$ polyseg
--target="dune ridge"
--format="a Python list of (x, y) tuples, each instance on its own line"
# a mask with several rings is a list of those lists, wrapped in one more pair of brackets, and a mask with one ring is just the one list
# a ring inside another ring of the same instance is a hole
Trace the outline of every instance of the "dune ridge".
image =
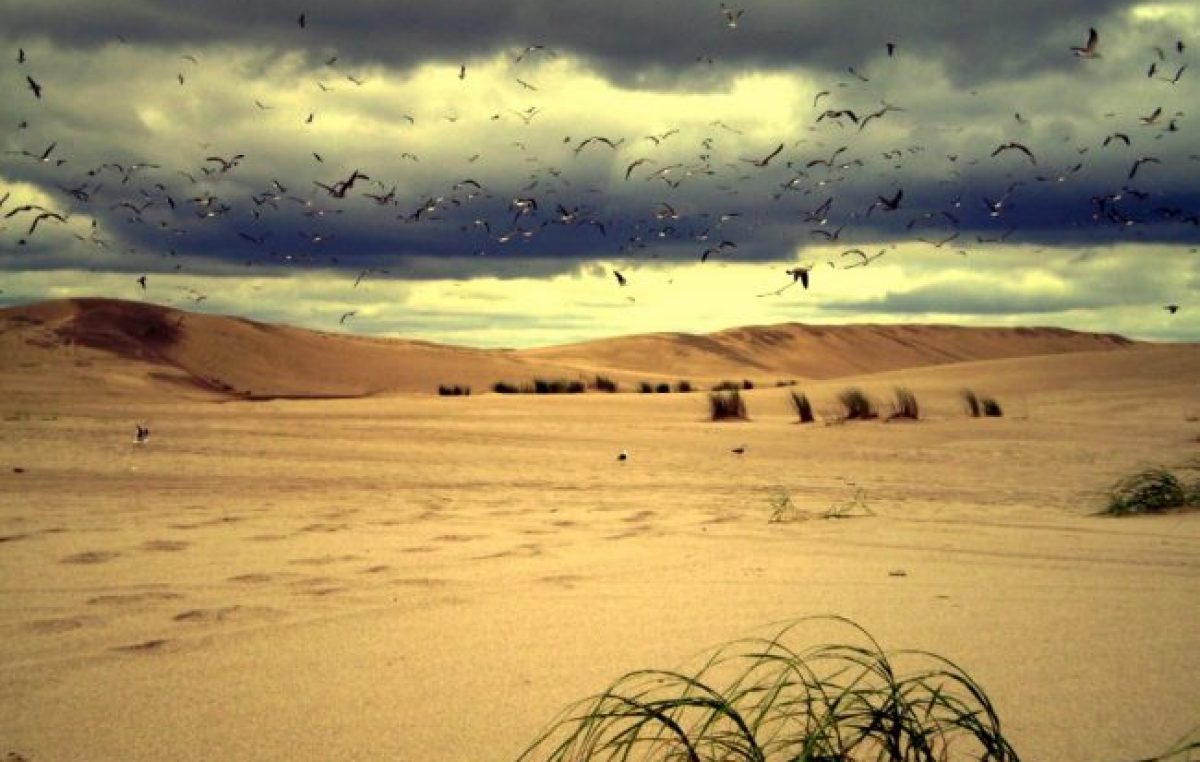
[(957, 363), (1065, 353), (1126, 350), (1153, 345), (1112, 334), (1085, 333), (1058, 328), (983, 328), (937, 325), (872, 325), (814, 326), (795, 323), (733, 328), (709, 334), (651, 333), (522, 350), (482, 349), (398, 338), (377, 338), (331, 333), (116, 299), (76, 298), (0, 309), (0, 339), (7, 371), (70, 359), (78, 366), (98, 363), (135, 379), (245, 398), (357, 397), (384, 393), (435, 392), (439, 384), (462, 384), (484, 392), (496, 381), (527, 382), (534, 378), (580, 378), (603, 373), (626, 382), (641, 378), (706, 380), (729, 377), (768, 382), (783, 378), (826, 380), (841, 377)]

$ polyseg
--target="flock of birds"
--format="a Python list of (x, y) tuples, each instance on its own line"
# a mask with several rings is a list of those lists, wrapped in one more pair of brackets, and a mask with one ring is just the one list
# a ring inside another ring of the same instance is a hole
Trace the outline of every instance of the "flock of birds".
[[(249, 153), (205, 150), (201, 160), (181, 167), (137, 157), (120, 157), (82, 168), (56, 140), (31, 145), (35, 129), (27, 119), (11, 134), (27, 145), (6, 151), (5, 165), (33, 169), (63, 201), (53, 207), (30, 203), (8, 205), (10, 193), (0, 194), (0, 224), (15, 229), (17, 247), (27, 246), (50, 225), (66, 225), (76, 213), (92, 220), (90, 231), (70, 230), (81, 243), (105, 252), (143, 253), (134, 243), (170, 258), (196, 240), (206, 247), (242, 253), (245, 265), (337, 267), (351, 271), (354, 289), (370, 276), (391, 274), (367, 253), (337, 247), (353, 216), (388, 215), (395, 220), (398, 241), (406, 240), (405, 226), (439, 232), (445, 249), (491, 257), (547, 238), (546, 250), (571, 247), (628, 262), (610, 270), (617, 288), (629, 286), (638, 262), (660, 258), (664, 245), (673, 257), (693, 246), (698, 263), (738, 256), (738, 234), (782, 220), (793, 241), (846, 246), (823, 264), (844, 269), (868, 267), (897, 247), (851, 245), (856, 230), (868, 231), (873, 214), (901, 220), (910, 240), (967, 256), (971, 231), (979, 244), (1011, 241), (1020, 228), (1018, 201), (1029, 194), (1029, 207), (1043, 203), (1048, 195), (1030, 189), (1067, 184), (1083, 170), (1088, 151), (1121, 152), (1130, 167), (1121, 186), (1087, 191), (1087, 211), (1076, 223), (1125, 231), (1151, 223), (1200, 226), (1200, 211), (1173, 206), (1144, 184), (1164, 159), (1143, 148), (1181, 131), (1186, 113), (1158, 107), (1133, 117), (1105, 114), (1115, 124), (1100, 144), (1039, 147), (1022, 138), (1005, 140), (983, 155), (939, 157), (947, 192), (943, 198), (909, 198), (899, 174), (928, 150), (923, 144), (900, 145), (872, 154), (866, 144), (867, 128), (910, 110), (882, 99), (868, 110), (850, 103), (872, 78), (853, 66), (849, 78), (814, 95), (811, 122), (799, 139), (773, 141), (756, 155), (720, 155), (724, 139), (743, 144), (743, 132), (717, 118), (698, 136), (679, 126), (642, 136), (583, 135), (532, 150), (525, 140), (510, 140), (509, 151), (523, 156), (531, 172), (520, 179), (493, 182), (470, 176), (411, 197), (381, 168), (333, 167), (332, 150), (311, 150), (312, 176), (297, 180), (273, 178), (247, 193)], [(515, 85), (535, 103), (489, 116), (490, 121), (514, 124), (518, 136), (550, 107), (536, 101), (541, 88), (520, 67), (559, 55), (548, 46), (534, 43), (514, 53)], [(1183, 40), (1156, 50), (1146, 78), (1165, 87), (1177, 85), (1187, 72)], [(799, 262), (784, 271), (778, 286), (756, 295), (770, 298), (813, 283), (816, 262)], [(321, 92), (363, 85), (364, 79), (340, 71), (335, 55), (326, 60), (327, 77), (315, 82)], [(770, 219), (748, 219), (737, 203), (750, 194), (766, 194), (781, 210)], [(651, 199), (633, 216), (612, 211), (604, 196), (616, 187), (633, 199)], [(1065, 51), (1086, 62), (1102, 58), (1101, 35), (1091, 28), (1084, 43)], [(1003, 174), (1002, 187), (973, 199), (970, 179)], [(865, 195), (848, 187), (870, 168), (881, 188)], [(52, 90), (30, 71), (25, 77), (31, 98), (40, 103)], [(742, 25), (744, 10), (721, 4), (721, 19), (731, 31)], [(1017, 111), (1007, 131), (1021, 135), (1031, 120)], [(294, 19), (301, 35), (311, 33), (311, 19), (303, 12)], [(421, 157), (407, 150), (399, 155), (401, 165), (418, 166)], [(899, 42), (884, 43), (885, 61), (902, 54)], [(1046, 155), (1075, 154), (1067, 166), (1055, 166)], [(611, 168), (607, 188), (597, 180), (596, 164)], [(15, 62), (27, 70), (34, 64), (21, 48)], [(450, 112), (441, 116), (448, 132), (461, 117)], [(143, 293), (151, 287), (153, 273), (135, 279)], [(182, 297), (198, 303), (208, 296), (188, 288)], [(253, 107), (267, 113), (277, 107), (259, 98)], [(202, 63), (195, 54), (179, 57), (192, 68)], [(358, 313), (351, 308), (340, 313), (341, 326)], [(468, 80), (468, 65), (458, 66), (457, 80)], [(715, 198), (728, 206), (698, 209)], [(487, 163), (474, 151), (465, 164)], [(667, 151), (693, 138), (690, 150)], [(712, 56), (697, 56), (697, 65), (712, 65)], [(316, 109), (297, 121), (312, 125)], [(185, 87), (189, 79), (180, 71), (177, 85)], [(111, 232), (123, 221), (124, 235)]]

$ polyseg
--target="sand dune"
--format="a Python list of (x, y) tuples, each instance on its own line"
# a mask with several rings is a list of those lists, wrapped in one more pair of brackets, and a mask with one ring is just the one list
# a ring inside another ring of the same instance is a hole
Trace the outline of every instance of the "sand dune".
[[(780, 378), (824, 379), (951, 363), (1062, 353), (1126, 350), (1145, 346), (1114, 335), (1090, 334), (1050, 328), (970, 328), (922, 325), (817, 327), (794, 324), (733, 329), (707, 335), (655, 334), (613, 338), (564, 346), (513, 351), (464, 348), (403, 339), (377, 339), (326, 333), (235, 318), (187, 312), (162, 306), (105, 299), (74, 299), (0, 310), (0, 343), (5, 350), (2, 368), (8, 372), (45, 363), (101, 363), (131, 386), (146, 378), (240, 397), (350, 397), (392, 392), (435, 392), (439, 384), (462, 384), (481, 392), (500, 380), (523, 384), (535, 378), (587, 378), (600, 372), (628, 382), (639, 378), (706, 381), (729, 377), (769, 383)], [(139, 371), (130, 366), (111, 367), (114, 357), (138, 364)]]
[[(643, 336), (580, 347), (505, 353), (353, 339), (111, 302), (56, 302), (0, 314), (0, 755), (29, 760), (412, 759), (443, 761), (513, 759), (559, 711), (631, 669), (693, 667), (698, 651), (782, 620), (819, 614), (850, 616), (891, 649), (928, 649), (951, 658), (984, 686), (1014, 747), (1028, 760), (1140, 759), (1160, 752), (1195, 725), (1200, 698), (1200, 512), (1120, 520), (1094, 516), (1113, 480), (1150, 463), (1200, 476), (1200, 345), (1127, 345), (1101, 337), (943, 332), (947, 351), (977, 358), (940, 366), (931, 348), (911, 367), (806, 381), (800, 386), (823, 413), (851, 383), (884, 400), (897, 384), (913, 389), (925, 413), (922, 422), (798, 426), (785, 390), (764, 385), (746, 393), (749, 422), (708, 422), (705, 394), (477, 395), (453, 400), (410, 393), (359, 398), (246, 401), (195, 381), (249, 365), (233, 382), (300, 392), (420, 388), (421, 373), (545, 370), (543, 351), (563, 363), (619, 364), (618, 344), (661, 341)], [(680, 363), (672, 370), (754, 377), (771, 353), (726, 335), (718, 341), (759, 360), (758, 368)], [(968, 419), (957, 397), (963, 385), (997, 396), (1007, 412), (1002, 419)], [(327, 357), (351, 365), (329, 385), (313, 385)], [(1014, 351), (1022, 340), (1048, 354), (980, 360), (976, 355)], [(134, 420), (151, 425), (150, 442), (132, 443)], [(831, 508), (853, 504), (856, 518), (824, 520)], [(786, 522), (767, 521), (785, 497), (794, 508)]]

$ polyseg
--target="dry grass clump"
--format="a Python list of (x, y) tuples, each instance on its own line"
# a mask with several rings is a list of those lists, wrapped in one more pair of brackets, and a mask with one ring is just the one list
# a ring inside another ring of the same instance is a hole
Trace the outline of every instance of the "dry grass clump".
[(894, 391), (894, 399), (892, 403), (892, 413), (888, 419), (919, 420), (919, 408), (917, 400), (914, 394), (909, 389), (902, 387), (897, 387)]
[(746, 405), (738, 389), (730, 389), (722, 391), (713, 391), (709, 393), (709, 399), (710, 419), (714, 421), (729, 420), (744, 420), (748, 418)]
[(815, 422), (815, 417), (811, 405), (806, 395), (802, 392), (790, 391), (790, 398), (793, 406), (799, 418), (801, 424)]
[(438, 394), (441, 396), (468, 396), (472, 393), (469, 386), (459, 385), (444, 385), (440, 384), (438, 388)]
[(680, 380), (675, 385), (675, 391), (679, 393), (689, 393), (693, 391), (693, 387), (689, 380)]
[(961, 394), (968, 413), (972, 417), (1002, 417), (1003, 413), (1001, 406), (993, 397), (979, 397), (972, 389), (964, 389)]
[(843, 420), (870, 420), (878, 417), (878, 413), (874, 403), (860, 388), (850, 388), (843, 391), (837, 396), (843, 410)]
[[(684, 760), (688, 762), (794, 760), (864, 760), (929, 762), (964, 759), (1013, 762), (1019, 758), (1002, 733), (1000, 720), (981, 686), (954, 663), (932, 653), (917, 651), (886, 652), (863, 628), (841, 617), (818, 617), (792, 622), (770, 637), (741, 640), (714, 650), (697, 671), (639, 670), (624, 675), (599, 694), (570, 707), (518, 758), (523, 761)], [(843, 631), (846, 642), (816, 646), (804, 639), (805, 630), (834, 626)]]
[(610, 393), (615, 393), (619, 390), (619, 386), (618, 382), (608, 377), (597, 375), (594, 379), (592, 387), (598, 391)]

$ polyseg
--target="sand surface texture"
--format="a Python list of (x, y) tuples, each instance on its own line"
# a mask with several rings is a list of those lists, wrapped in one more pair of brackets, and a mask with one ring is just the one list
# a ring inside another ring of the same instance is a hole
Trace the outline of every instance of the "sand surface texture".
[[(1146, 464), (1185, 467), (1200, 455), (1200, 346), (1155, 346), (1069, 332), (942, 329), (747, 329), (706, 337), (645, 337), (523, 352), (496, 352), (341, 337), (116, 303), (60, 302), (0, 312), (0, 754), (31, 760), (383, 759), (512, 760), (560, 709), (634, 668), (687, 666), (707, 646), (759, 632), (770, 622), (817, 614), (850, 616), (890, 648), (924, 648), (952, 658), (986, 688), (1016, 749), (1028, 760), (1124, 760), (1158, 753), (1200, 722), (1200, 513), (1117, 519), (1094, 516), (1114, 480)], [(621, 378), (754, 378), (747, 422), (709, 423), (706, 393), (432, 396), (438, 382), (474, 384), (596, 370)], [(799, 426), (777, 378), (795, 378), (820, 414), (833, 415), (837, 393), (853, 383), (885, 402), (896, 384), (909, 387), (922, 403), (923, 421)], [(1004, 418), (968, 419), (956, 395), (965, 386), (998, 398)], [(767, 521), (783, 495), (797, 508), (788, 522)], [(855, 518), (820, 519), (831, 506), (852, 504)], [(138, 421), (153, 432), (144, 446), (131, 441)]]

